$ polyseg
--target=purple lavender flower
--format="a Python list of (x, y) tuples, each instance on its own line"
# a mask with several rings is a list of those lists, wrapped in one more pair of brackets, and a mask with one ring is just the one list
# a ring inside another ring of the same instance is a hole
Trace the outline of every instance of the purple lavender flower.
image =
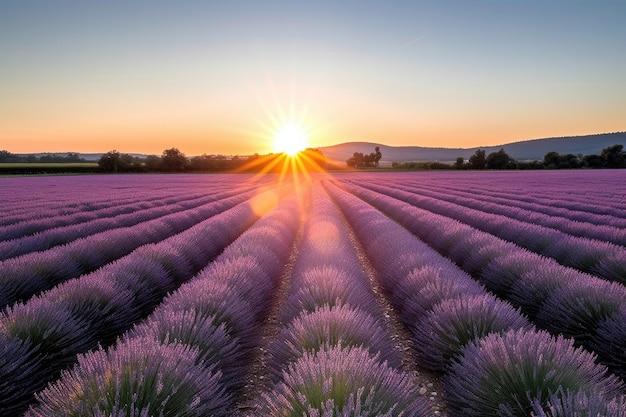
[(363, 307), (366, 311), (376, 313), (378, 308), (376, 304), (372, 302), (372, 294), (362, 285), (354, 285), (353, 280), (348, 274), (333, 267), (327, 267), (323, 266), (310, 269), (301, 276), (294, 279), (298, 283), (296, 288), (289, 296), (281, 312), (281, 319), (285, 322), (289, 322), (303, 312), (313, 312), (317, 308), (325, 305), (331, 306), (346, 304)]
[(622, 308), (620, 311), (612, 315), (599, 323), (595, 333), (594, 337), (589, 340), (589, 345), (598, 355), (601, 362), (606, 365), (617, 375), (626, 381), (626, 308)]
[(560, 388), (558, 392), (550, 396), (544, 404), (536, 400), (533, 403), (533, 408), (532, 417), (589, 417), (593, 416), (604, 417), (626, 417), (626, 396), (621, 395), (613, 398), (604, 395), (595, 391), (589, 393), (582, 391), (569, 391), (565, 392)]
[(306, 353), (284, 373), (283, 380), (275, 385), (271, 391), (264, 394), (258, 402), (258, 414), (269, 416), (287, 416), (300, 417), (315, 410), (327, 415), (331, 408), (336, 415), (347, 415), (346, 411), (358, 409), (359, 415), (376, 416), (382, 415), (401, 416), (426, 416), (430, 412), (429, 405), (423, 397), (419, 397), (409, 375), (398, 371), (381, 362), (377, 356), (371, 356), (368, 350), (354, 347), (344, 348), (335, 346), (325, 348), (314, 353)]
[(23, 412), (33, 398), (33, 391), (44, 387), (46, 381), (50, 378), (52, 373), (46, 363), (43, 355), (39, 355), (36, 348), (28, 341), (0, 332), (0, 413), (4, 416), (16, 416)]
[(438, 303), (446, 299), (459, 297), (485, 294), (486, 290), (477, 282), (462, 274), (455, 274), (453, 270), (446, 271), (441, 269), (421, 268), (412, 271), (406, 278), (402, 279), (393, 295), (394, 304), (399, 310), (402, 321), (410, 325), (418, 322)]
[(599, 323), (626, 307), (626, 289), (623, 285), (609, 282), (592, 277), (583, 276), (580, 280), (568, 282), (552, 292), (543, 305), (536, 317), (536, 322), (541, 326), (555, 333), (560, 333), (566, 336), (575, 338), (578, 343), (585, 344), (594, 338), (594, 334)]
[(454, 413), (466, 416), (477, 416), (496, 415), (503, 408), (510, 410), (512, 416), (529, 416), (534, 402), (544, 403), (549, 397), (560, 389), (567, 390), (590, 392), (595, 390), (607, 396), (617, 396), (623, 388), (623, 383), (617, 377), (607, 374), (606, 367), (596, 364), (594, 355), (580, 348), (575, 348), (572, 341), (561, 336), (555, 337), (543, 331), (536, 332), (522, 329), (510, 331), (504, 334), (491, 334), (477, 341), (468, 344), (458, 362), (452, 365), (444, 381), (449, 406)]
[(222, 385), (229, 389), (242, 386), (248, 360), (248, 352), (243, 349), (239, 342), (228, 333), (225, 323), (219, 323), (215, 316), (198, 315), (194, 309), (186, 311), (173, 311), (167, 308), (160, 308), (144, 322), (134, 328), (126, 335), (124, 339), (145, 338), (152, 338), (163, 344), (180, 343), (198, 349), (197, 364), (204, 362), (207, 366), (214, 365), (222, 372)]
[(435, 306), (429, 314), (421, 320), (410, 325), (413, 334), (418, 357), (423, 366), (429, 369), (444, 373), (463, 351), (465, 346), (470, 342), (475, 341), (489, 334), (496, 333), (501, 333), (514, 329), (531, 329), (528, 320), (523, 316), (508, 303), (496, 299), (492, 296), (487, 294), (465, 298), (454, 298), (443, 301)]
[(183, 344), (161, 344), (153, 339), (136, 338), (128, 341), (107, 352), (100, 350), (78, 357), (78, 365), (69, 372), (64, 372), (61, 378), (37, 395), (39, 405), (30, 409), (25, 416), (34, 417), (92, 414), (93, 410), (115, 415), (121, 412), (153, 415), (190, 416), (228, 416), (227, 407), (229, 399), (219, 381), (221, 374), (198, 363), (198, 351)]
[(269, 349), (272, 356), (269, 368), (280, 376), (280, 371), (301, 357), (307, 352), (311, 353), (320, 350), (323, 346), (360, 347), (369, 350), (372, 355), (379, 353), (380, 359), (388, 362), (392, 367), (399, 367), (401, 362), (393, 341), (385, 327), (370, 314), (356, 307), (342, 305), (331, 307), (327, 305), (317, 309), (313, 312), (300, 315), (287, 326), (282, 328), (280, 333)]

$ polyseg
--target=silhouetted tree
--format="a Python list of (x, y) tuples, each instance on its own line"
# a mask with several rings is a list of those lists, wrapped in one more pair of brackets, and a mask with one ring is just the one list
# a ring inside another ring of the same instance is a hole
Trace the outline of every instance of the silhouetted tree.
[(17, 155), (11, 153), (5, 150), (0, 150), (0, 163), (10, 163), (21, 162), (21, 157)]
[(377, 168), (382, 157), (382, 154), (379, 146), (376, 146), (375, 148), (374, 163)]
[(622, 144), (617, 144), (612, 146), (605, 148), (601, 151), (600, 156), (604, 161), (604, 165), (608, 168), (619, 168), (626, 167), (626, 156), (623, 149), (624, 148)]
[(100, 169), (106, 172), (116, 172), (120, 171), (120, 165), (121, 155), (117, 150), (113, 150), (106, 153), (101, 156), (98, 162)]
[(477, 169), (481, 170), (485, 168), (486, 164), (486, 151), (481, 149), (479, 149), (469, 158), (468, 165), (471, 169)]
[(502, 147), (498, 152), (493, 152), (489, 154), (486, 158), (485, 163), (487, 169), (497, 169), (499, 170), (506, 169), (512, 161), (512, 158), (505, 152)]
[(171, 148), (163, 151), (161, 159), (161, 170), (168, 172), (183, 172), (188, 167), (189, 161), (185, 155), (185, 154), (176, 148)]
[(113, 150), (102, 155), (98, 162), (100, 169), (106, 172), (138, 172), (143, 170), (142, 164), (140, 159), (128, 154), (122, 154), (115, 150)]
[(380, 147), (375, 147), (375, 152), (369, 154), (365, 154), (358, 152), (353, 153), (353, 156), (346, 161), (347, 165), (355, 168), (372, 167), (377, 167), (381, 158), (382, 158), (382, 154), (380, 151)]
[(595, 154), (591, 154), (589, 155), (585, 155), (582, 159), (582, 165), (591, 168), (602, 168), (604, 165), (604, 159), (599, 155)]
[(161, 169), (161, 157), (160, 157), (156, 155), (149, 155), (145, 157), (143, 164), (145, 171), (149, 172), (153, 172), (158, 171)]
[(350, 158), (346, 161), (347, 165), (352, 167), (355, 168), (360, 168), (364, 166), (364, 157), (363, 153), (355, 152), (354, 152), (352, 157)]
[(544, 157), (543, 164), (546, 168), (551, 169), (575, 169), (581, 167), (581, 159), (579, 156), (572, 154), (560, 154), (556, 152), (552, 151), (545, 154)]
[(461, 157), (457, 157), (455, 163), (454, 162), (454, 167), (457, 169), (462, 169), (464, 166), (464, 159)]

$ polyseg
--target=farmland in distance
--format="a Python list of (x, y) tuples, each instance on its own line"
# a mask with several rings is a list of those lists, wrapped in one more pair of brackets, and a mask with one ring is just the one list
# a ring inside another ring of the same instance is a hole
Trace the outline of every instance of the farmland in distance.
[(463, 416), (467, 415), (564, 416), (577, 409), (609, 416), (625, 416), (626, 327), (626, 174), (623, 170), (526, 172), (348, 173), (299, 175), (132, 175), (8, 178), (0, 180), (0, 416), (102, 415), (323, 416)]

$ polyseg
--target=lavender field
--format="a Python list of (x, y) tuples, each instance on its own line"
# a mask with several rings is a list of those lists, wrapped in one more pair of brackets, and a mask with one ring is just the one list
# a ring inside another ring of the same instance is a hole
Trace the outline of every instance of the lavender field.
[(536, 416), (626, 416), (626, 170), (317, 174), (283, 178), (273, 175), (131, 175), (9, 178), (0, 181), (0, 416), (298, 416)]

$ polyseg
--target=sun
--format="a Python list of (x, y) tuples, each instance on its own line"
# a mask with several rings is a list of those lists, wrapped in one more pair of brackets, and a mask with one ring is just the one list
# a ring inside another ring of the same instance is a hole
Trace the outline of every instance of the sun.
[(286, 123), (279, 128), (274, 137), (274, 152), (281, 153), (285, 153), (290, 156), (293, 156), (307, 148), (308, 144), (308, 136), (304, 128), (294, 123)]

